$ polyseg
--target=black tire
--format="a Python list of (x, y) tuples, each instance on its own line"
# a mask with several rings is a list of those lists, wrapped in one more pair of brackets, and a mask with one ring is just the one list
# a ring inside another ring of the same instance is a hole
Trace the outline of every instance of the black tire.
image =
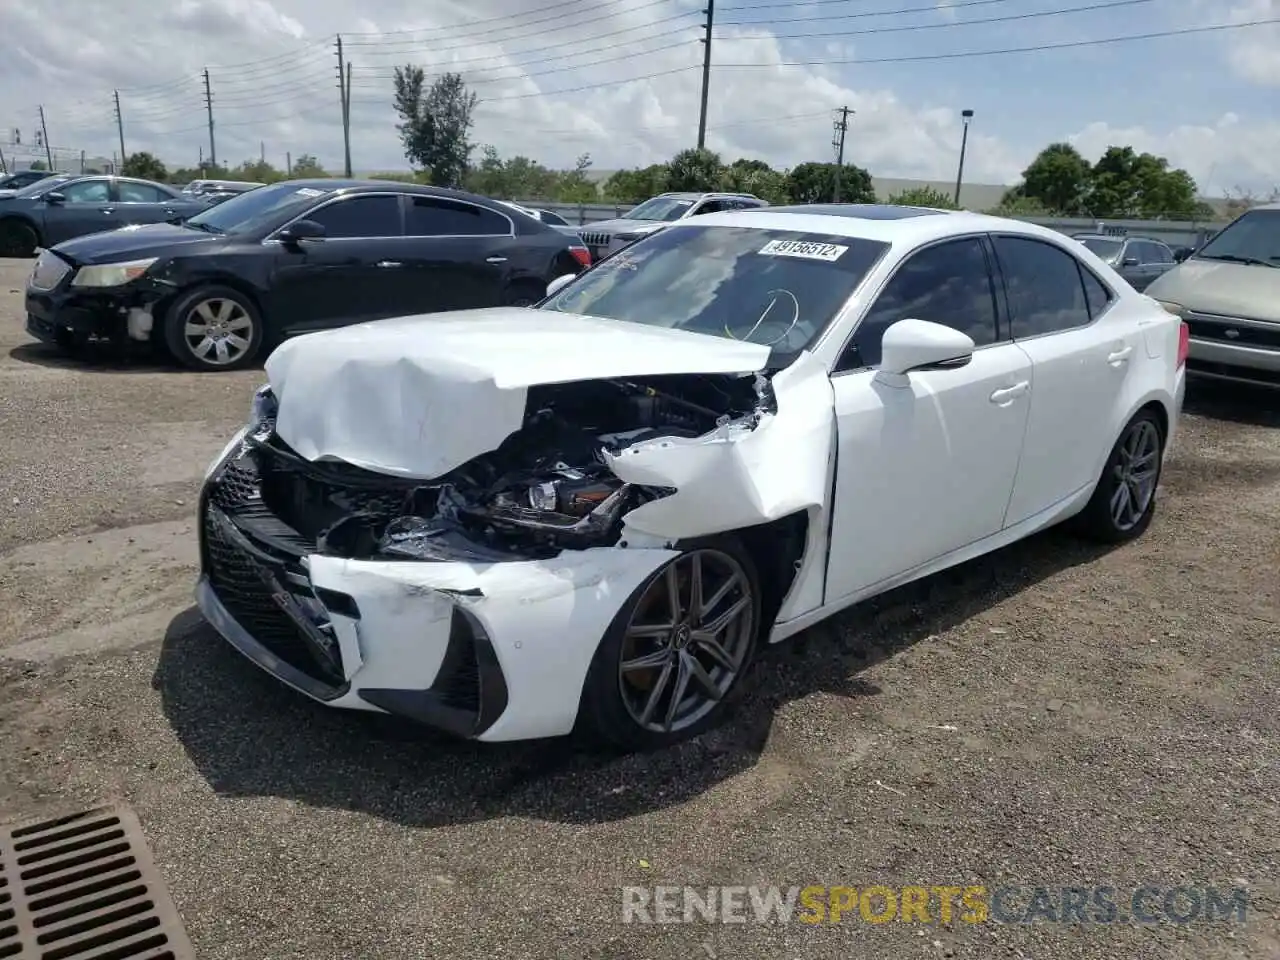
[[(201, 371), (221, 371), (241, 369), (252, 364), (261, 350), (264, 338), (263, 320), (257, 306), (245, 295), (230, 287), (219, 285), (200, 286), (182, 294), (171, 304), (164, 317), (164, 341), (168, 350), (177, 361), (190, 368)], [(207, 337), (188, 333), (188, 323), (204, 326), (212, 335)], [(217, 345), (220, 339), (229, 357), (224, 361), (220, 359)], [(206, 354), (200, 352), (206, 338), (211, 341)], [(246, 347), (239, 346), (241, 339), (247, 343)]]
[(12, 219), (0, 222), (0, 257), (27, 258), (34, 256), (39, 244), (39, 237), (34, 227), (20, 220)]
[[(1161, 475), (1165, 438), (1160, 420), (1154, 412), (1145, 410), (1139, 412), (1126, 426), (1112, 448), (1090, 501), (1076, 519), (1076, 528), (1083, 536), (1105, 543), (1119, 544), (1137, 538), (1148, 528), (1154, 515), (1157, 489)], [(1122, 517), (1116, 499), (1142, 507), (1135, 517), (1132, 507)], [(1136, 456), (1131, 452), (1135, 444), (1141, 445), (1143, 452)], [(1136, 461), (1145, 461), (1149, 457), (1151, 462), (1133, 467)], [(1121, 485), (1126, 486), (1126, 493), (1120, 493)], [(1149, 467), (1150, 473), (1143, 472)]]
[(539, 281), (526, 279), (513, 282), (503, 291), (503, 306), (532, 306), (546, 297), (546, 285)]
[[(757, 567), (738, 539), (722, 535), (690, 546), (652, 575), (627, 599), (607, 630), (593, 658), (583, 690), (576, 733), (587, 741), (626, 751), (647, 751), (667, 747), (695, 736), (722, 722), (742, 693), (766, 625), (761, 622), (761, 592)], [(718, 644), (727, 661), (718, 661), (698, 639), (698, 632), (690, 629), (688, 575), (694, 562), (702, 562), (704, 583), (714, 596), (732, 572), (739, 582), (701, 620), (709, 626), (741, 604), (742, 612), (729, 621), (729, 626), (717, 636), (726, 642)], [(669, 576), (675, 577), (685, 620), (663, 640), (657, 637), (635, 638), (631, 631), (666, 629), (632, 622), (636, 618), (651, 619), (642, 607), (665, 606), (662, 591), (671, 582)], [(668, 729), (654, 729), (667, 719), (673, 690), (677, 689), (685, 657), (694, 657), (708, 680), (723, 687), (718, 698), (710, 697), (685, 667), (686, 687), (679, 704), (699, 700), (675, 711), (675, 720)], [(622, 662), (665, 657), (667, 663), (624, 672)], [(651, 725), (642, 725), (643, 705), (654, 693), (660, 687)]]

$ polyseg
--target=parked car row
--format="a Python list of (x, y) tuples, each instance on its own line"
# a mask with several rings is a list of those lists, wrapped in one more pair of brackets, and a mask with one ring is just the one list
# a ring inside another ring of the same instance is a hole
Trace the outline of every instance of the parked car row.
[[(390, 182), (320, 179), (260, 186), (211, 207), (198, 198), (174, 201), (147, 224), (138, 216), (135, 229), (101, 232), (50, 245), (37, 258), (26, 293), (27, 331), (35, 337), (71, 350), (90, 337), (142, 341), (165, 347), (178, 361), (198, 369), (232, 369), (250, 364), (268, 347), (288, 336), (375, 319), (487, 306), (529, 305), (543, 298), (550, 280), (585, 269), (590, 257), (579, 241), (500, 203), (453, 191)], [(83, 216), (106, 216), (101, 204), (72, 202), (63, 186), (64, 199), (30, 203), (44, 217), (27, 228), (47, 243), (57, 239), (65, 211), (84, 211)], [(122, 178), (91, 178), (96, 189), (124, 197), (137, 186)], [(107, 203), (118, 214), (125, 203)]]

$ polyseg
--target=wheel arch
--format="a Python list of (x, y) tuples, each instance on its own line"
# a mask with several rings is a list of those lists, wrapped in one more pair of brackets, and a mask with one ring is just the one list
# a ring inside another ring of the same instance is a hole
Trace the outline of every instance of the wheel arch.
[(24, 213), (9, 213), (0, 216), (0, 228), (12, 223), (22, 225), (28, 227), (36, 234), (37, 246), (43, 245), (44, 236), (41, 225), (33, 218)]

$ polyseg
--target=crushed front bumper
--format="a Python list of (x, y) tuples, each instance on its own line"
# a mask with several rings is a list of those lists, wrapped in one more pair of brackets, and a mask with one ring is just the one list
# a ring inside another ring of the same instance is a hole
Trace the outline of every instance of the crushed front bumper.
[(242, 447), (234, 444), (225, 462), (213, 470), (202, 493), (200, 509), (201, 571), (195, 598), (206, 619), (237, 650), (290, 687), (326, 705), (398, 714), (461, 737), (498, 741), (555, 736), (572, 731), (585, 678), (600, 640), (623, 603), (673, 552), (665, 550), (611, 548), (565, 552), (549, 560), (479, 563), (464, 561), (359, 560), (323, 555), (264, 507)]
[(152, 309), (162, 294), (147, 284), (131, 284), (120, 287), (89, 290), (77, 290), (69, 287), (69, 277), (53, 289), (42, 289), (28, 286), (25, 298), (26, 332), (37, 339), (49, 343), (57, 342), (60, 331), (83, 335), (117, 339), (123, 335), (138, 341), (148, 340), (153, 326)]

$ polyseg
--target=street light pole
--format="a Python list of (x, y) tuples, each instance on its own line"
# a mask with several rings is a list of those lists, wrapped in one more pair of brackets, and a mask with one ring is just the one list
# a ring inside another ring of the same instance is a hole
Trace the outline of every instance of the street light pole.
[(963, 128), (962, 141), (953, 202), (958, 208), (960, 197), (964, 164), (969, 126), (974, 114), (973, 109), (964, 109), (961, 113)]

